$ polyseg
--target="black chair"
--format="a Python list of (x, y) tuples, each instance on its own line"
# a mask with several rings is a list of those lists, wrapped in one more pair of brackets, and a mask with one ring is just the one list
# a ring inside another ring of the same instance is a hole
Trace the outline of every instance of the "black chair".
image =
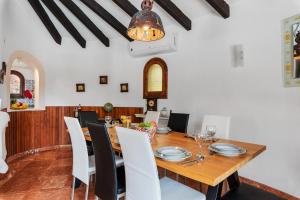
[(116, 200), (124, 196), (125, 188), (125, 172), (123, 164), (124, 164), (123, 159), (115, 155), (114, 151), (113, 151), (110, 139), (105, 125), (103, 124), (88, 123), (88, 126), (92, 141), (94, 150), (95, 157), (96, 171), (96, 176), (95, 193), (97, 197), (101, 198), (101, 200)]
[(99, 123), (101, 124), (106, 122), (103, 120), (98, 120), (98, 116), (96, 111), (80, 111), (78, 114), (79, 121), (81, 125), (81, 127), (87, 127), (87, 123)]
[(168, 123), (168, 127), (173, 131), (184, 133), (187, 133), (187, 130), (189, 118), (189, 114), (179, 113), (170, 113), (170, 115)]

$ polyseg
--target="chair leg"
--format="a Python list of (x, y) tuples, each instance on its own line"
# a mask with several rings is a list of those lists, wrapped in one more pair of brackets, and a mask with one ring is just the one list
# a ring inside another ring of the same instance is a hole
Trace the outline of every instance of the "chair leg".
[(167, 171), (168, 170), (164, 169), (164, 177), (168, 176), (167, 175)]
[(71, 200), (75, 199), (74, 198), (75, 186), (75, 177), (73, 176), (72, 190), (71, 193)]
[(89, 187), (88, 183), (86, 186), (85, 199), (86, 200), (88, 200)]

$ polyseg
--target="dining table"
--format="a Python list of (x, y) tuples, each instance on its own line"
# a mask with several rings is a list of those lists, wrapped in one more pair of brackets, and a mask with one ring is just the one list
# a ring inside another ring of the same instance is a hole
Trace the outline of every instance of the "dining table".
[[(204, 160), (190, 165), (185, 165), (180, 162), (171, 162), (156, 158), (156, 162), (159, 167), (201, 183), (208, 185), (208, 189), (206, 195), (206, 200), (216, 200), (221, 199), (221, 194), (224, 181), (227, 180), (229, 187), (229, 191), (232, 191), (236, 189), (240, 186), (240, 182), (238, 172), (242, 167), (266, 150), (266, 146), (262, 145), (226, 139), (216, 139), (218, 143), (232, 144), (246, 149), (246, 153), (242, 155), (234, 157), (227, 157), (210, 152), (208, 148), (200, 147), (198, 143), (191, 137), (186, 134), (172, 131), (167, 134), (155, 134), (151, 143), (154, 151), (161, 147), (172, 146), (183, 148), (192, 153), (193, 157), (189, 158), (191, 160), (195, 159), (197, 154), (200, 152), (205, 155)], [(112, 127), (108, 129), (113, 149), (117, 152), (122, 152), (121, 146), (117, 141), (116, 128)], [(86, 141), (92, 141), (87, 128), (82, 128)]]

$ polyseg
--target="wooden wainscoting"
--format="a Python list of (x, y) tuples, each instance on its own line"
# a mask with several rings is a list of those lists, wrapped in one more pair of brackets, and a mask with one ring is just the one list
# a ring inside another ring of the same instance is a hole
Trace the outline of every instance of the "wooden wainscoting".
[[(69, 135), (66, 131), (66, 128), (63, 117), (66, 116), (74, 116), (74, 106), (47, 106), (46, 110), (38, 111), (30, 111), (10, 112), (10, 122), (8, 127), (6, 130), (6, 145), (8, 154), (7, 157), (24, 152), (35, 149), (54, 146), (59, 145), (63, 145), (70, 144), (70, 140)], [(115, 107), (111, 114), (113, 118), (117, 118), (121, 115), (129, 115), (133, 117), (133, 121), (137, 122), (139, 120), (135, 118), (134, 114), (143, 114), (143, 108), (139, 107)], [(98, 114), (100, 119), (105, 117), (106, 113), (102, 107), (82, 107), (82, 110), (95, 110)]]

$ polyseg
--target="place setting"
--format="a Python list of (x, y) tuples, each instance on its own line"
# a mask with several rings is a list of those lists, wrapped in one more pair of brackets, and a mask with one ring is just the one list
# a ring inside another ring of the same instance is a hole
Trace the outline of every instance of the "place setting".
[[(195, 134), (194, 138), (198, 145), (201, 150), (204, 147), (208, 149), (210, 154), (211, 155), (215, 154), (227, 157), (235, 157), (240, 156), (246, 153), (247, 151), (245, 148), (237, 146), (233, 144), (227, 143), (218, 142), (219, 140), (215, 137), (217, 130), (216, 126), (211, 125), (207, 125), (205, 130), (206, 131)], [(205, 153), (203, 153), (204, 157), (206, 157)], [(202, 152), (207, 152), (205, 150)]]
[(181, 162), (187, 159), (192, 157), (192, 153), (189, 151), (183, 148), (175, 146), (168, 146), (164, 147), (161, 147), (154, 151), (155, 158), (156, 157), (166, 161), (173, 162)]

